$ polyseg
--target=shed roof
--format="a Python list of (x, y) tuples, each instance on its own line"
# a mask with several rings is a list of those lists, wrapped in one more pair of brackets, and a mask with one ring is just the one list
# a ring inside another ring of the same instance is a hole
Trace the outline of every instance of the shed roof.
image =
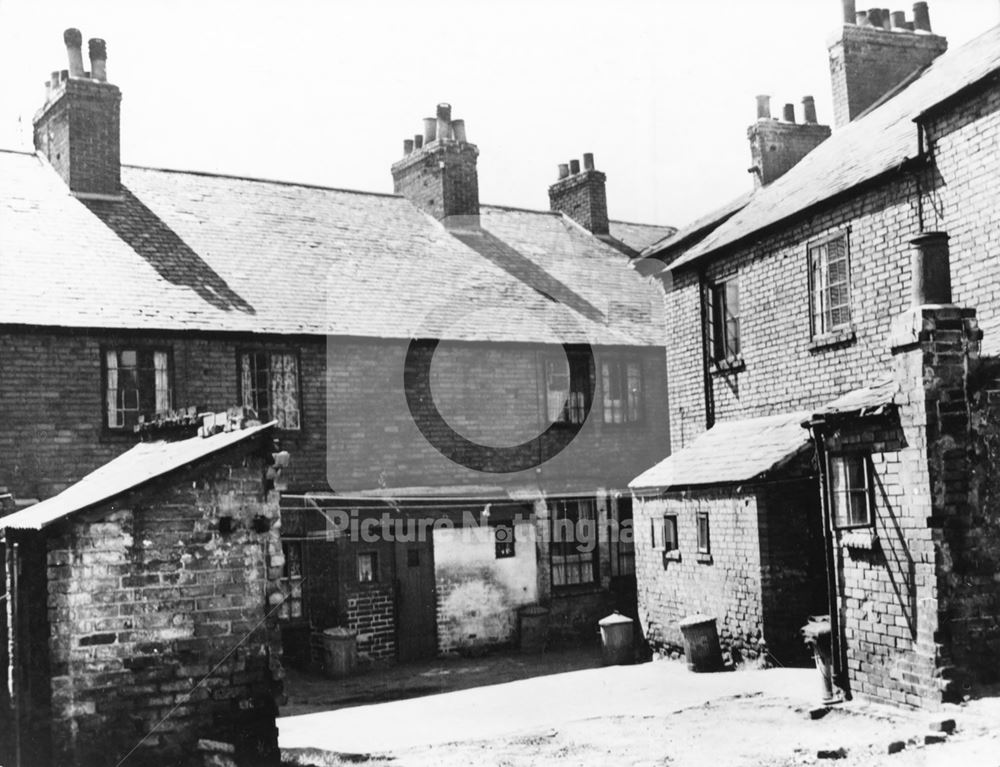
[(631, 489), (655, 489), (737, 483), (755, 479), (785, 464), (805, 449), (811, 440), (809, 434), (801, 425), (810, 415), (806, 411), (786, 414), (728, 422), (718, 423), (698, 437), (694, 442), (641, 474), (629, 483)]
[(894, 404), (896, 396), (899, 392), (899, 385), (893, 377), (887, 376), (879, 379), (867, 386), (852, 390), (817, 409), (813, 415), (813, 419), (834, 415), (855, 415), (859, 416), (876, 415), (885, 411), (887, 407)]
[(834, 133), (779, 179), (755, 192), (745, 207), (673, 262), (667, 269), (675, 269), (699, 260), (736, 243), (900, 166), (920, 154), (918, 130), (914, 123), (923, 113), (1000, 69), (1000, 29), (999, 25), (961, 47), (945, 52), (910, 83), (895, 95)]
[(70, 515), (109, 500), (153, 480), (256, 436), (273, 427), (276, 421), (202, 438), (198, 436), (176, 441), (142, 442), (89, 474), (57, 495), (0, 519), (0, 529), (40, 530)]

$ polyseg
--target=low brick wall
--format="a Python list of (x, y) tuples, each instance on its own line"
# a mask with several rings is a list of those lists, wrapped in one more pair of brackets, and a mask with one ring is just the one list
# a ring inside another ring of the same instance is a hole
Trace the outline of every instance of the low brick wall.
[(357, 648), (358, 660), (363, 663), (390, 662), (395, 659), (396, 649), (396, 635), (394, 594), (391, 586), (384, 584), (362, 590), (347, 592), (347, 627), (357, 631)]

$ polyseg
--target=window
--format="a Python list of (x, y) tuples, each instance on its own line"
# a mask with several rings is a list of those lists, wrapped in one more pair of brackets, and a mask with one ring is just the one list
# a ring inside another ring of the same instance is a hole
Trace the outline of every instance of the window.
[(494, 534), (495, 548), (495, 559), (515, 557), (515, 534), (513, 524), (508, 522), (501, 522), (492, 525)]
[(596, 512), (596, 502), (592, 499), (556, 501), (551, 510), (551, 525), (552, 533), (550, 546), (552, 583), (554, 587), (560, 587), (594, 583), (597, 579), (598, 558)]
[(603, 422), (616, 424), (638, 422), (641, 416), (642, 381), (640, 364), (637, 362), (611, 359), (602, 362)]
[(140, 415), (149, 416), (170, 411), (172, 404), (170, 357), (168, 350), (131, 348), (133, 349), (109, 349), (105, 351), (104, 364), (105, 371), (107, 426), (112, 429), (130, 429), (136, 425)]
[(279, 586), (284, 597), (284, 601), (280, 604), (278, 616), (280, 620), (295, 620), (303, 618), (303, 556), (302, 543), (298, 541), (282, 541), (282, 546), (284, 557), (284, 564)]
[(711, 551), (709, 516), (707, 512), (697, 512), (697, 550), (700, 555), (710, 555)]
[(584, 424), (589, 407), (588, 396), (590, 373), (587, 355), (572, 354), (548, 357), (544, 360), (546, 411), (550, 422), (568, 424)]
[(254, 411), (262, 422), (276, 421), (279, 429), (300, 430), (299, 385), (298, 358), (296, 354), (285, 352), (242, 352), (240, 356), (240, 386), (243, 406)]
[(850, 279), (847, 235), (843, 233), (808, 246), (811, 311), (811, 328), (813, 336), (826, 334), (850, 325)]
[(609, 499), (610, 508), (614, 510), (609, 526), (611, 576), (633, 576), (635, 572), (635, 547), (634, 536), (633, 503), (631, 497), (619, 497), (616, 504), (614, 499)]
[(662, 539), (664, 552), (672, 552), (679, 550), (677, 519), (676, 515), (665, 515), (662, 520)]
[(357, 565), (358, 579), (359, 583), (374, 583), (378, 581), (378, 556), (376, 552), (364, 552), (358, 554), (357, 561)]
[(709, 345), (712, 359), (717, 362), (737, 360), (740, 354), (740, 313), (738, 281), (734, 278), (709, 286), (707, 291), (708, 301), (708, 318)]
[(864, 454), (836, 455), (829, 458), (830, 492), (833, 522), (835, 527), (839, 529), (869, 526), (872, 522), (870, 458)]

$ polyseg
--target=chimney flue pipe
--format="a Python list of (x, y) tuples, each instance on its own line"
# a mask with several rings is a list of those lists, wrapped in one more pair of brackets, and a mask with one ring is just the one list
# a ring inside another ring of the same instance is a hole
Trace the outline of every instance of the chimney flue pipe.
[(73, 28), (69, 28), (64, 31), (64, 41), (67, 51), (70, 77), (83, 77), (84, 73), (82, 54), (82, 35), (79, 29)]
[(894, 31), (906, 31), (906, 20), (904, 11), (894, 11), (891, 15), (891, 25)]
[(756, 97), (757, 107), (757, 119), (771, 119), (770, 102), (770, 96), (766, 95), (759, 95)]
[(424, 145), (429, 144), (435, 140), (436, 136), (437, 118), (433, 117), (429, 117), (423, 119), (424, 125)]
[(436, 116), (436, 137), (439, 141), (451, 138), (451, 131), (450, 127), (451, 115), (451, 105), (447, 103), (441, 103), (437, 105)]
[(594, 157), (593, 153), (583, 153), (583, 167), (585, 171), (590, 171), (595, 169), (594, 161)]
[(856, 15), (856, 25), (862, 27), (866, 27), (871, 26), (871, 22), (869, 20), (867, 11), (858, 11)]
[(818, 123), (814, 97), (810, 96), (805, 96), (802, 101), (803, 105), (803, 118), (805, 123), (810, 124), (814, 124)]
[(414, 144), (413, 139), (404, 139), (403, 145), (404, 151), (404, 155), (408, 155), (412, 153)]
[(882, 11), (878, 8), (872, 8), (868, 10), (867, 17), (870, 25), (876, 28), (882, 28)]
[(415, 134), (413, 140), (413, 145), (415, 150), (421, 149), (423, 145), (423, 134)]
[(881, 14), (882, 28), (887, 31), (891, 31), (891, 17), (890, 10), (886, 8), (881, 9)]
[(568, 177), (570, 173), (568, 164), (563, 163), (558, 165), (558, 179), (560, 180), (564, 179)]
[(463, 143), (467, 142), (467, 137), (465, 127), (464, 119), (455, 119), (450, 122), (451, 127), (452, 137), (456, 140)]
[(913, 7), (915, 30), (929, 33), (932, 31), (929, 13), (928, 2), (916, 2)]
[(927, 232), (917, 236), (911, 240), (911, 298), (913, 307), (928, 304), (948, 304), (952, 302), (950, 271), (949, 236), (943, 232)]
[(573, 159), (569, 161), (570, 173), (572, 175), (577, 175), (580, 171), (580, 161), (577, 159)]
[(796, 121), (794, 105), (790, 103), (784, 105), (783, 112), (783, 117), (785, 122), (791, 123), (795, 123)]
[(856, 4), (855, 0), (843, 0), (843, 8), (844, 24), (854, 24), (856, 21)]
[(88, 44), (91, 67), (92, 78), (102, 82), (107, 80), (106, 71), (106, 42), (102, 39), (94, 38), (89, 40)]

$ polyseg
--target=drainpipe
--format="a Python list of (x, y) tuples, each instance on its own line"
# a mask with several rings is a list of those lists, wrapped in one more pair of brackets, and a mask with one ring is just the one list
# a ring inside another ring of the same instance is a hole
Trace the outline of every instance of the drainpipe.
[(711, 358), (711, 350), (709, 346), (709, 324), (713, 319), (710, 315), (708, 306), (707, 293), (709, 289), (707, 279), (703, 270), (699, 275), (699, 284), (702, 320), (702, 356), (704, 395), (705, 399), (705, 415), (706, 429), (711, 429), (715, 424), (714, 399), (710, 366)]
[(831, 633), (831, 649), (834, 683), (844, 692), (847, 699), (851, 697), (846, 673), (845, 646), (840, 623), (839, 564), (833, 532), (828, 486), (827, 458), (822, 431), (823, 421), (810, 421), (808, 425), (813, 438), (818, 465), (818, 473), (823, 525), (824, 548)]
[(17, 685), (19, 664), (18, 651), (19, 644), (16, 640), (19, 619), (17, 614), (19, 602), (18, 594), (19, 544), (10, 542), (9, 536), (5, 548), (5, 564), (8, 590), (6, 602), (8, 639), (8, 668), (4, 670), (7, 676), (8, 693), (13, 721), (14, 751), (14, 767), (22, 767), (21, 746), (21, 729), (20, 692)]

